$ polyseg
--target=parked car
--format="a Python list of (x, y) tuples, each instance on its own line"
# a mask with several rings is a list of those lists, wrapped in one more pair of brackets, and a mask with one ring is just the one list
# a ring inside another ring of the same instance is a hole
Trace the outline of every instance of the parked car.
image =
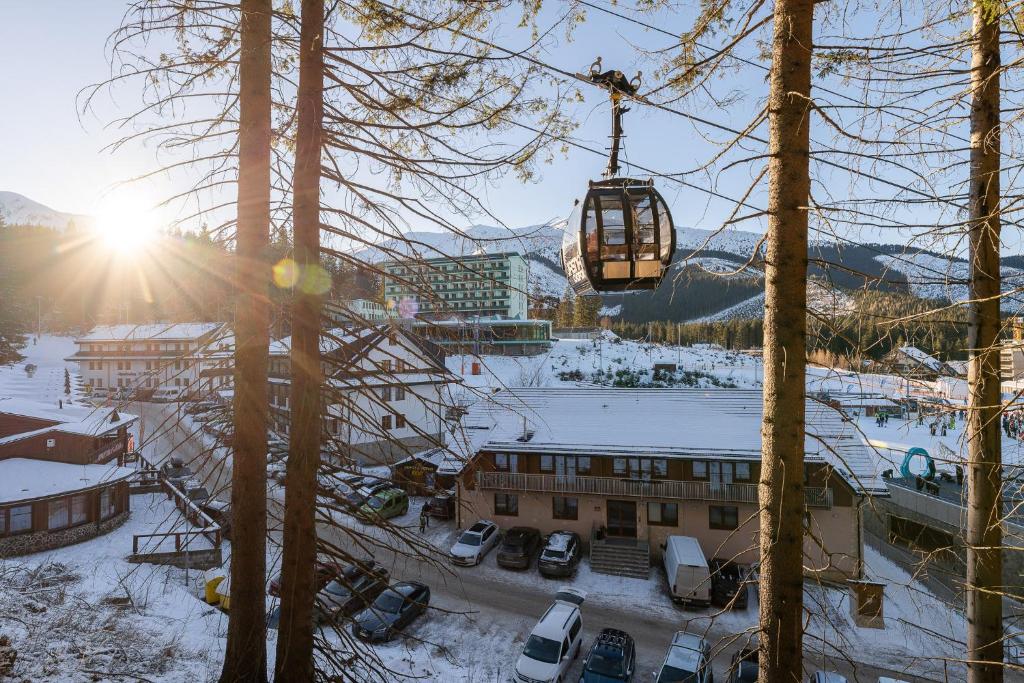
[(187, 415), (195, 415), (199, 413), (204, 413), (213, 409), (218, 405), (210, 401), (196, 401), (190, 403), (185, 406), (184, 411)]
[(341, 575), (328, 582), (317, 594), (316, 607), (321, 620), (332, 620), (342, 616), (347, 617), (370, 605), (381, 592), (389, 586), (390, 572), (381, 565), (371, 560), (364, 563), (355, 564), (344, 568)]
[(579, 656), (582, 645), (582, 621), (580, 606), (585, 601), (586, 593), (572, 588), (562, 588), (556, 593), (555, 600), (533, 628), (515, 665), (515, 680), (530, 683), (563, 681), (572, 665), (572, 660)]
[(184, 388), (176, 387), (171, 388), (161, 388), (156, 390), (151, 397), (151, 402), (175, 402), (184, 400), (186, 392)]
[[(314, 570), (316, 574), (315, 583), (317, 591), (323, 589), (329, 582), (342, 575), (347, 567), (330, 561), (322, 560), (318, 560), (315, 565)], [(281, 575), (277, 574), (271, 580), (268, 585), (268, 594), (275, 597), (280, 597)]]
[(167, 482), (179, 488), (183, 483), (191, 478), (194, 474), (190, 467), (184, 463), (182, 456), (176, 454), (171, 456), (161, 465), (160, 470)]
[(748, 602), (746, 579), (747, 568), (730, 560), (721, 558), (713, 558), (709, 564), (711, 579), (711, 604), (721, 607), (730, 606), (739, 609), (746, 609)]
[(370, 606), (359, 612), (355, 617), (351, 628), (354, 636), (362, 640), (375, 641), (388, 641), (407, 627), (419, 616), (426, 611), (430, 600), (430, 588), (424, 584), (417, 582), (399, 582), (380, 593)]
[(231, 534), (231, 522), (230, 503), (225, 501), (220, 501), (213, 499), (209, 499), (199, 505), (200, 510), (204, 513), (220, 526), (224, 537), (230, 540)]
[(809, 679), (809, 683), (848, 683), (846, 677), (834, 672), (816, 671)]
[(730, 668), (728, 674), (727, 683), (757, 683), (759, 673), (758, 656), (758, 651), (756, 646), (748, 646), (735, 653), (731, 661)]
[(456, 500), (454, 495), (450, 492), (446, 492), (435, 495), (424, 504), (424, 509), (427, 515), (434, 518), (445, 520), (453, 519), (455, 515)]
[(615, 681), (632, 681), (636, 666), (635, 659), (635, 644), (633, 638), (626, 632), (606, 627), (597, 636), (589, 652), (584, 660), (580, 683), (611, 683)]
[(667, 538), (664, 548), (663, 562), (671, 598), (675, 602), (688, 606), (708, 607), (711, 602), (711, 589), (710, 570), (706, 558), (697, 538), (673, 535)]
[(485, 520), (480, 520), (462, 533), (450, 550), (450, 559), (455, 564), (466, 566), (473, 566), (479, 564), (488, 552), (497, 545), (500, 539), (500, 532), (498, 526), (493, 522)]
[(181, 487), (183, 492), (187, 498), (198, 506), (200, 506), (210, 500), (211, 496), (209, 490), (199, 482), (193, 479), (184, 481)]
[(713, 683), (713, 672), (711, 664), (710, 647), (706, 641), (698, 635), (679, 630), (674, 636), (665, 659), (656, 676), (656, 683)]
[(353, 509), (359, 509), (370, 497), (379, 492), (393, 488), (393, 486), (390, 482), (383, 480), (371, 480), (354, 489), (344, 497)]
[(215, 410), (211, 410), (198, 412), (191, 415), (191, 417), (194, 422), (205, 423), (222, 419), (223, 413), (219, 410)]
[(401, 489), (391, 488), (376, 493), (369, 497), (366, 501), (358, 510), (359, 515), (367, 519), (388, 519), (406, 514), (409, 508), (409, 499), (407, 493)]
[(523, 569), (529, 568), (535, 554), (539, 551), (541, 544), (541, 535), (538, 530), (530, 527), (515, 527), (505, 532), (497, 556), (498, 565), (506, 568)]
[(545, 577), (562, 577), (571, 576), (575, 573), (582, 556), (582, 549), (580, 537), (576, 532), (568, 531), (554, 531), (545, 540), (545, 544), (538, 561), (538, 571)]

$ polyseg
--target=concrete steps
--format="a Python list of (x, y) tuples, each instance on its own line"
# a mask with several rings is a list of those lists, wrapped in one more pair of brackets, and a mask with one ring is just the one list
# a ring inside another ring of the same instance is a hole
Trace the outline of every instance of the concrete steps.
[(614, 541), (594, 541), (591, 545), (590, 561), (592, 572), (604, 574), (645, 579), (649, 577), (650, 567), (650, 551), (648, 543), (641, 541), (633, 543), (622, 543)]

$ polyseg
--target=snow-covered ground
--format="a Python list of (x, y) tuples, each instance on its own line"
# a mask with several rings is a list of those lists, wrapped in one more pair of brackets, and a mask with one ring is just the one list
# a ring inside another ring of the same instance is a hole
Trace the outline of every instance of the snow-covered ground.
[[(63, 359), (70, 356), (77, 350), (72, 338), (59, 336), (43, 335), (34, 343), (31, 338), (26, 346), (20, 350), (25, 359), (14, 365), (0, 365), (0, 396), (20, 398), (57, 405), (60, 400), (67, 401), (69, 397), (65, 393), (65, 370), (69, 371), (71, 382), (71, 400), (78, 401), (81, 395), (76, 363), (67, 362)], [(38, 367), (31, 377), (25, 370), (25, 365), (34, 364)]]
[(739, 353), (715, 348), (680, 347), (621, 340), (606, 331), (599, 340), (561, 340), (554, 342), (548, 353), (531, 357), (485, 356), (481, 359), (481, 375), (470, 374), (475, 356), (448, 355), (447, 367), (464, 378), (465, 387), (488, 390), (504, 387), (553, 387), (595, 383), (600, 377), (602, 383), (613, 384), (617, 372), (626, 371), (644, 374), (640, 381), (652, 381), (654, 364), (677, 364), (677, 376), (682, 386), (684, 373), (691, 373), (693, 386), (708, 387), (719, 385), (753, 388), (761, 385), (761, 360)]

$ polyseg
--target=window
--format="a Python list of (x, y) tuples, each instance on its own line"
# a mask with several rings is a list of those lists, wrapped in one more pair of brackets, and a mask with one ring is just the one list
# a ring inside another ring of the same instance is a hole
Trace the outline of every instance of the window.
[(113, 516), (116, 512), (116, 500), (112, 490), (108, 488), (101, 490), (100, 501), (100, 519), (106, 519)]
[(750, 481), (751, 475), (749, 463), (736, 463), (735, 468), (735, 479), (738, 481)]
[(570, 641), (574, 640), (581, 629), (581, 619), (578, 614), (570, 630), (569, 637)]
[(578, 520), (578, 498), (562, 497), (557, 496), (552, 498), (553, 503), (552, 518), (564, 520)]
[(380, 392), (381, 400), (385, 402), (390, 402), (392, 399), (392, 387), (381, 387)]
[(509, 471), (509, 458), (508, 454), (502, 453), (496, 453), (494, 456), (495, 469), (501, 471)]
[(734, 506), (709, 506), (709, 528), (720, 530), (734, 530), (738, 528), (738, 508)]
[(384, 415), (381, 419), (381, 426), (383, 430), (392, 430), (392, 415)]
[(704, 461), (693, 461), (692, 466), (694, 479), (707, 479), (707, 463)]
[(614, 457), (613, 460), (613, 473), (616, 475), (625, 475), (627, 471), (627, 459), (620, 457)]
[(494, 493), (494, 507), (496, 515), (514, 516), (518, 516), (518, 496), (513, 494)]
[(29, 504), (25, 506), (14, 507), (9, 509), (9, 533), (14, 534), (32, 530), (32, 508)]
[(582, 474), (590, 473), (591, 469), (591, 458), (588, 456), (578, 456), (577, 459), (577, 471)]
[(395, 417), (396, 428), (401, 429), (406, 427), (406, 420), (404, 416), (405, 415), (397, 414)]
[(394, 390), (394, 401), (401, 401), (405, 399), (405, 390), (397, 386)]
[(0, 510), (0, 535), (5, 535), (7, 532), (7, 526), (6, 524), (7, 514), (5, 510)]
[(662, 503), (652, 502), (648, 504), (648, 523), (653, 526), (678, 526), (678, 505), (675, 503)]
[(69, 523), (69, 507), (67, 498), (62, 500), (51, 501), (48, 505), (48, 529), (52, 530), (66, 528)]
[(382, 360), (380, 364), (382, 371), (387, 372), (391, 372), (392, 368), (392, 362), (389, 358), (385, 360)]
[(88, 519), (88, 497), (84, 494), (72, 496), (71, 503), (71, 524), (74, 525), (85, 523)]
[(652, 464), (653, 476), (662, 478), (667, 476), (667, 460), (663, 459), (653, 459)]
[(549, 455), (540, 455), (540, 472), (554, 472), (554, 460), (553, 456)]

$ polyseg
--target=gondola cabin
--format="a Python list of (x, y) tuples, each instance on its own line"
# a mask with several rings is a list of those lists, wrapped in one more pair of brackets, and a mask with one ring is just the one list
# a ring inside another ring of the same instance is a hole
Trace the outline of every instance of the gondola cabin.
[(583, 200), (578, 200), (570, 217), (563, 240), (562, 252), (563, 266), (570, 285), (577, 295), (657, 289), (668, 270), (675, 248), (675, 232), (667, 205), (650, 180), (643, 181), (625, 178), (613, 178), (600, 181), (591, 181), (589, 190)]

